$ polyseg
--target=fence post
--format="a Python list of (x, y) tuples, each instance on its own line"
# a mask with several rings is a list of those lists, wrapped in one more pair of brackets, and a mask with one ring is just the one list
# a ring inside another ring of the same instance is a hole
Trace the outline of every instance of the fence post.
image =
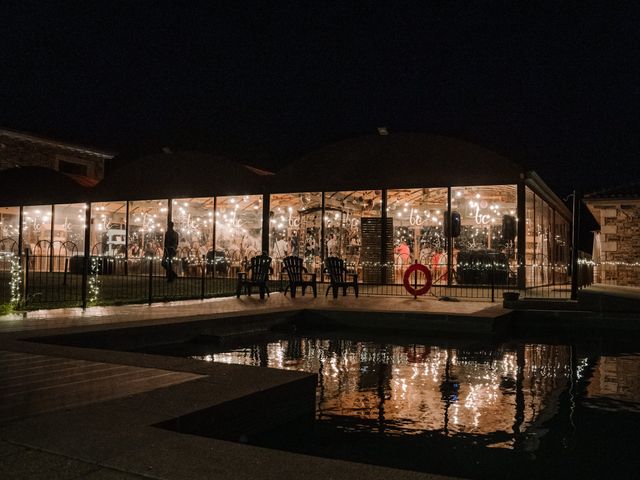
[(201, 284), (201, 299), (204, 299), (205, 295), (205, 281), (207, 265), (206, 259), (206, 255), (202, 255), (202, 263)]
[(149, 272), (148, 293), (148, 304), (151, 305), (153, 296), (152, 290), (153, 278), (153, 258), (152, 256), (149, 260)]

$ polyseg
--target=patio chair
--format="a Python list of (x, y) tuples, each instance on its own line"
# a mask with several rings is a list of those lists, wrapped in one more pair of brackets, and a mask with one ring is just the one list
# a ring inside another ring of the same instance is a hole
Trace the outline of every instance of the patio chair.
[(315, 298), (317, 295), (316, 273), (309, 273), (303, 264), (304, 262), (302, 258), (295, 256), (288, 256), (283, 259), (283, 269), (288, 274), (289, 282), (285, 290), (284, 295), (286, 296), (287, 291), (291, 289), (291, 297), (295, 299), (297, 287), (301, 286), (302, 295), (305, 295), (306, 287), (311, 287)]
[(272, 259), (267, 254), (262, 254), (251, 258), (249, 267), (248, 267), (246, 272), (238, 272), (238, 281), (236, 293), (237, 297), (239, 298), (243, 289), (249, 296), (251, 295), (252, 287), (257, 286), (259, 289), (261, 299), (264, 299), (265, 291), (268, 296), (270, 292), (267, 283), (269, 275), (272, 271), (271, 263)]
[(326, 291), (325, 296), (328, 295), (329, 290), (333, 289), (333, 297), (338, 298), (338, 289), (343, 288), (343, 296), (346, 296), (347, 290), (349, 287), (353, 287), (357, 299), (359, 291), (358, 286), (358, 273), (348, 273), (344, 260), (338, 257), (329, 257), (325, 259), (325, 272), (330, 276), (330, 284)]

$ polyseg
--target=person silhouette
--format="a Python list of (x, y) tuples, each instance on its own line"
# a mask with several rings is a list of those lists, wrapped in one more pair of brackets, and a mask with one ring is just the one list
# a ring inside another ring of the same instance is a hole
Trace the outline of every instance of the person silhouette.
[(177, 276), (173, 269), (172, 262), (173, 258), (176, 256), (179, 239), (178, 233), (173, 229), (174, 225), (173, 221), (168, 221), (167, 228), (164, 239), (164, 249), (162, 263), (163, 268), (166, 270), (166, 278), (168, 282), (174, 281)]

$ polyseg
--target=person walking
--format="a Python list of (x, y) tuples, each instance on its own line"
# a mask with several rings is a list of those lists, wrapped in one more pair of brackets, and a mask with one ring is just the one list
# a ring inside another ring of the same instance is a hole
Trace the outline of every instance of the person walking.
[(166, 270), (166, 278), (168, 282), (172, 282), (177, 278), (177, 274), (173, 271), (172, 260), (176, 256), (179, 239), (178, 233), (173, 229), (174, 225), (173, 221), (168, 221), (167, 228), (164, 238), (164, 249), (162, 263), (163, 268)]

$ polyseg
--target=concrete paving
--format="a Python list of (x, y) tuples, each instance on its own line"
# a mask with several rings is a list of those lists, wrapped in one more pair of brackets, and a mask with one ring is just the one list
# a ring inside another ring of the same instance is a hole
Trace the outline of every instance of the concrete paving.
[[(432, 298), (363, 297), (317, 298), (307, 296), (294, 299), (273, 293), (269, 299), (260, 300), (257, 296), (155, 304), (38, 311), (0, 316), (0, 378), (2, 382), (0, 408), (0, 478), (156, 478), (160, 479), (259, 478), (394, 478), (403, 479), (444, 477), (302, 455), (250, 446), (245, 444), (183, 434), (157, 427), (158, 424), (207, 412), (215, 416), (215, 407), (242, 399), (256, 397), (258, 403), (244, 400), (235, 408), (250, 427), (266, 428), (304, 412), (304, 408), (314, 404), (315, 374), (201, 362), (185, 359), (32, 341), (46, 336), (120, 329), (160, 329), (178, 325), (185, 328), (204, 322), (212, 328), (233, 322), (240, 329), (255, 328), (255, 316), (276, 318), (304, 310), (314, 311), (319, 315), (386, 315), (388, 320), (423, 322), (427, 319), (456, 318), (490, 322), (508, 313), (499, 305), (481, 302), (442, 302)], [(224, 425), (224, 417), (216, 421)]]

